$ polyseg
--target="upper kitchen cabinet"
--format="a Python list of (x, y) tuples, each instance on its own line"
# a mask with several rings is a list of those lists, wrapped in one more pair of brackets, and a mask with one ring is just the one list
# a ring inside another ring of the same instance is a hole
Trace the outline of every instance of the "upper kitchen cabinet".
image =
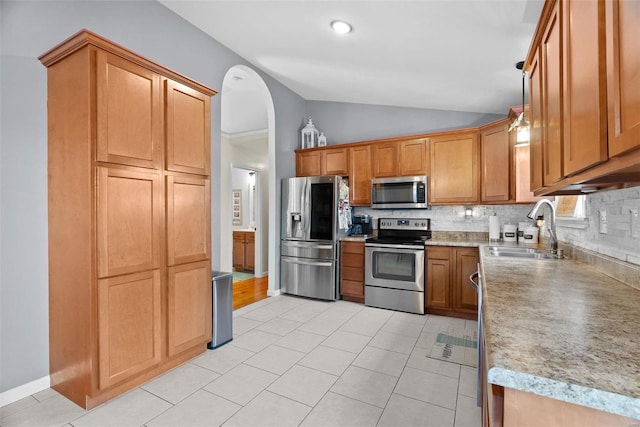
[(504, 119), (489, 125), (483, 128), (480, 133), (481, 156), (482, 192), (482, 202), (509, 202), (511, 198), (510, 184), (513, 167), (511, 160), (511, 147), (508, 129), (509, 123), (509, 119)]
[(540, 52), (541, 48), (537, 48), (532, 53), (530, 58), (529, 79), (530, 94), (529, 98), (530, 114), (530, 187), (531, 191), (536, 191), (543, 188), (543, 164), (542, 148), (543, 134), (543, 117), (542, 112), (543, 108), (541, 71), (540, 60)]
[(443, 135), (431, 137), (431, 169), (429, 198), (431, 204), (465, 204), (478, 203), (480, 196), (480, 176), (479, 172), (480, 154), (478, 132), (454, 132)]
[(399, 176), (418, 176), (429, 175), (429, 138), (419, 138), (410, 140), (400, 141), (398, 146), (399, 156)]
[(398, 141), (390, 141), (388, 142), (381, 142), (372, 144), (372, 152), (373, 178), (386, 177), (393, 177), (398, 176)]
[(304, 150), (296, 153), (296, 177), (317, 176), (321, 175), (321, 151), (317, 150)]
[(371, 145), (357, 145), (348, 148), (349, 172), (350, 202), (351, 206), (370, 206), (371, 202)]
[(607, 80), (608, 114), (608, 137), (609, 155), (615, 156), (640, 147), (640, 56), (638, 46), (640, 38), (640, 2), (634, 1), (609, 0), (605, 3), (606, 7), (606, 58)]
[(556, 1), (543, 34), (541, 52), (541, 65), (542, 91), (541, 95), (543, 102), (543, 128), (542, 147), (543, 185), (548, 186), (558, 181), (563, 177), (562, 166), (562, 88), (561, 73), (562, 49), (561, 45), (562, 37), (561, 9)]
[(344, 176), (348, 175), (348, 152), (346, 148), (326, 148), (320, 151), (321, 157), (321, 175), (333, 175)]
[(166, 131), (167, 169), (171, 171), (183, 172), (204, 175), (209, 175), (211, 150), (210, 149), (210, 97), (183, 84), (166, 79)]
[(563, 174), (568, 176), (594, 165), (607, 160), (606, 85), (606, 78), (603, 65), (605, 60), (604, 1), (562, 1), (563, 35), (563, 53), (562, 70), (564, 99), (562, 120), (563, 128)]
[(96, 89), (97, 101), (96, 116), (97, 138), (96, 156), (98, 161), (158, 169), (161, 167), (162, 151), (162, 105), (160, 76), (147, 68), (141, 66), (116, 55), (99, 50), (96, 54)]
[(621, 188), (640, 184), (640, 56), (637, 48), (640, 37), (640, 5), (636, 1), (558, 0), (546, 0), (525, 65), (530, 77), (531, 131), (531, 186), (537, 195), (569, 194), (588, 193), (604, 189)]
[[(83, 408), (90, 409), (175, 367), (204, 352), (211, 335), (210, 184), (209, 180), (210, 98), (216, 92), (148, 60), (85, 29), (39, 57), (47, 69), (49, 284), (49, 359), (51, 387)], [(162, 100), (163, 81), (165, 86), (166, 104)]]

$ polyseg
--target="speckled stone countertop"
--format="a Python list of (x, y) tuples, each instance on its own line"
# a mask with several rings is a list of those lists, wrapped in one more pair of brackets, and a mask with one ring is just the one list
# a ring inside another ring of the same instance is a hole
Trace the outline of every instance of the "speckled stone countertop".
[(488, 381), (493, 384), (520, 390), (633, 418), (640, 419), (640, 291), (600, 273), (591, 265), (572, 260), (538, 260), (490, 256), (486, 243), (480, 246), (481, 274), (483, 284), (484, 326), (488, 357)]

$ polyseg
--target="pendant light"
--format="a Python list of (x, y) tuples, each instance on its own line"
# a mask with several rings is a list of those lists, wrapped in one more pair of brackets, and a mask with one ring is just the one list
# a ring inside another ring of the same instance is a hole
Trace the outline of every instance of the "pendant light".
[(522, 110), (518, 116), (510, 126), (508, 131), (516, 131), (516, 146), (524, 146), (529, 145), (530, 140), (529, 129), (529, 123), (526, 119), (525, 114), (525, 77), (526, 73), (523, 69), (524, 65), (524, 61), (519, 61), (521, 62), (516, 63), (516, 68), (522, 71)]

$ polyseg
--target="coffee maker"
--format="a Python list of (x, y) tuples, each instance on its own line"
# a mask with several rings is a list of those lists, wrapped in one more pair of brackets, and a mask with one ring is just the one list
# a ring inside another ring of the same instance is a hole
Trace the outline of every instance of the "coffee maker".
[(349, 232), (349, 235), (367, 236), (372, 234), (373, 230), (373, 220), (371, 216), (366, 214), (360, 214), (358, 215), (354, 214), (352, 220), (352, 225)]

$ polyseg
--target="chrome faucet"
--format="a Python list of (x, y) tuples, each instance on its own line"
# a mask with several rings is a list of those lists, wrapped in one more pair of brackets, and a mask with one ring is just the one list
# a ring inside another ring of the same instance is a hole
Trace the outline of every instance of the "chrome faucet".
[(550, 218), (548, 222), (548, 230), (550, 235), (549, 240), (548, 250), (550, 254), (555, 256), (558, 255), (558, 243), (556, 231), (556, 214), (555, 207), (553, 203), (547, 199), (540, 199), (536, 204), (529, 213), (527, 217), (531, 219), (535, 219), (537, 212), (542, 205), (546, 205), (549, 207), (551, 214)]

